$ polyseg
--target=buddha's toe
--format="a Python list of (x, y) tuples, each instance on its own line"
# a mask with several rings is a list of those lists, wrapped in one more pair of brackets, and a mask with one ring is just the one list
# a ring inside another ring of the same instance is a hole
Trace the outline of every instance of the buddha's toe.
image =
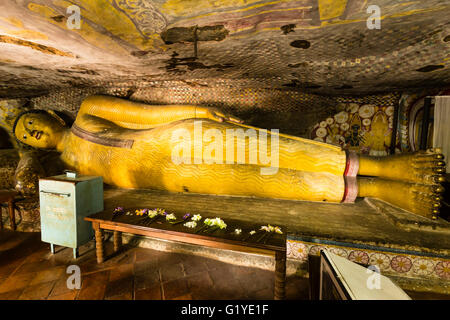
[(411, 210), (415, 213), (431, 218), (436, 219), (439, 214), (439, 209), (441, 206), (442, 197), (441, 195), (444, 191), (443, 187), (439, 185), (414, 185), (412, 189)]
[(440, 149), (430, 149), (426, 151), (420, 151), (415, 154), (413, 159), (412, 166), (416, 182), (420, 183), (437, 185), (442, 183), (445, 179), (443, 175), (445, 174), (445, 161)]

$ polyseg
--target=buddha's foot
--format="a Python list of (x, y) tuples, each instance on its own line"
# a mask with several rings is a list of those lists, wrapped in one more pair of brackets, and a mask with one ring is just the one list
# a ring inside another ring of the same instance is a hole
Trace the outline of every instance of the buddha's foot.
[(415, 183), (434, 185), (439, 185), (445, 181), (444, 175), (445, 173), (445, 166), (444, 157), (440, 149), (430, 149), (426, 151), (421, 151), (417, 152), (412, 155), (411, 164), (410, 170), (405, 172), (408, 177), (409, 175), (410, 180), (417, 182)]
[(439, 214), (439, 210), (441, 206), (441, 202), (443, 198), (441, 195), (444, 191), (443, 187), (439, 185), (425, 185), (413, 184), (408, 188), (410, 189), (408, 202), (409, 210), (407, 207), (406, 210), (424, 216), (428, 218), (436, 219)]
[(444, 180), (445, 166), (444, 157), (441, 149), (428, 149), (430, 150), (406, 154), (401, 154), (385, 157), (367, 157), (361, 156), (360, 161), (360, 168), (359, 175), (375, 176), (386, 179), (422, 184), (435, 185), (441, 184)]
[(429, 184), (421, 184), (375, 178), (359, 178), (360, 196), (367, 196), (379, 198), (410, 212), (422, 216), (429, 218), (436, 219), (439, 214), (439, 210), (443, 198), (441, 194), (444, 192), (444, 188), (438, 184), (433, 185)]

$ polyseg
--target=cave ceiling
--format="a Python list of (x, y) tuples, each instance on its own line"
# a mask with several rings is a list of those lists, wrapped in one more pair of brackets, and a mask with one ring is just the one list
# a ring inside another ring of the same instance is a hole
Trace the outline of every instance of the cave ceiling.
[[(334, 95), (349, 94), (369, 94), (414, 88), (444, 86), (450, 84), (450, 0), (395, 1), (381, 0), (302, 0), (295, 1), (284, 0), (152, 0), (1, 0), (0, 8), (0, 97), (10, 98), (35, 96), (57, 89), (75, 87), (94, 87), (118, 85), (131, 87), (151, 85), (163, 81), (186, 81), (204, 86), (221, 84), (229, 86), (258, 86)], [(376, 4), (381, 11), (380, 29), (368, 29), (367, 20), (372, 14), (367, 12), (367, 6)], [(80, 28), (73, 29), (73, 12), (66, 9), (74, 5), (80, 8)]]

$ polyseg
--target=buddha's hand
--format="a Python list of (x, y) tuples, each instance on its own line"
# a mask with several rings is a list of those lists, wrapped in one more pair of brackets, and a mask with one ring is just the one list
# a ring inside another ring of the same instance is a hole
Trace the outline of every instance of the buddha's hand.
[(223, 112), (216, 108), (205, 108), (204, 113), (206, 118), (214, 120), (219, 122), (223, 122), (228, 121), (236, 123), (243, 123), (244, 121), (234, 116)]

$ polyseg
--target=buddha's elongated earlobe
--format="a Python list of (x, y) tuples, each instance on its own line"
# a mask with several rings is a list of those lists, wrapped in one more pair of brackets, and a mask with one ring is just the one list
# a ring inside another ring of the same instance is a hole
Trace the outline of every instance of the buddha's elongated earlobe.
[(67, 126), (67, 123), (59, 116), (54, 112), (56, 111), (50, 110), (46, 110), (48, 114), (49, 114), (53, 117), (65, 127)]

